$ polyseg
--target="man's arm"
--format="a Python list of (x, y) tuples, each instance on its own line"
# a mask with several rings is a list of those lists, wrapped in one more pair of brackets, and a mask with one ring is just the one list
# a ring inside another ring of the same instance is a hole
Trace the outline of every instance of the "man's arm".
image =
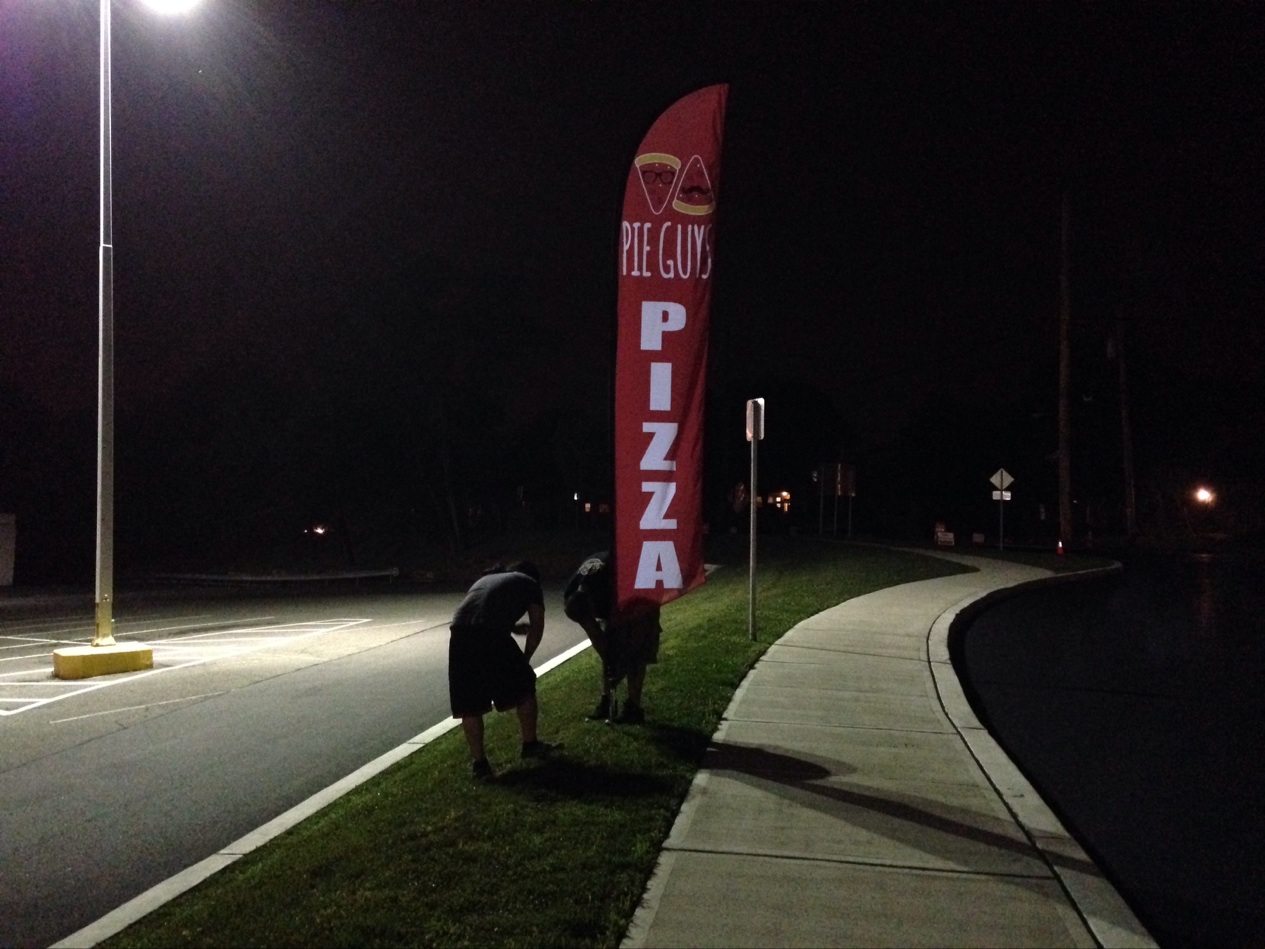
[(527, 613), (528, 619), (527, 623), (518, 625), (515, 632), (521, 634), (525, 632), (526, 636), (524, 647), (524, 653), (527, 659), (530, 659), (542, 641), (544, 620), (544, 607), (540, 604), (530, 604)]

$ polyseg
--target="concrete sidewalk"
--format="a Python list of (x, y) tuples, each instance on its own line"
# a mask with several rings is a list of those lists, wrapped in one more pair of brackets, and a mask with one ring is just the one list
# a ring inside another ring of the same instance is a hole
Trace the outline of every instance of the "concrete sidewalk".
[(1156, 944), (1113, 888), (976, 719), (949, 664), (947, 633), (958, 614), (992, 594), (1023, 584), (1063, 582), (1046, 571), (983, 558), (945, 555), (978, 568), (979, 572), (902, 585), (848, 601), (800, 623), (769, 649), (736, 692), (669, 837), (623, 946), (1150, 946)]

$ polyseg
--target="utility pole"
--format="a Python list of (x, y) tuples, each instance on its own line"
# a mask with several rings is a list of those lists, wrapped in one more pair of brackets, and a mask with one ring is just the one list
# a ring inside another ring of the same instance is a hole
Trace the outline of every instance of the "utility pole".
[(1118, 376), (1124, 486), (1124, 509), (1127, 541), (1132, 543), (1136, 535), (1136, 499), (1129, 404), (1124, 347), (1124, 336), (1125, 326), (1123, 318), (1118, 316), (1117, 320), (1115, 348), (1118, 367)]
[(1073, 538), (1073, 520), (1071, 498), (1070, 453), (1070, 348), (1069, 344), (1070, 298), (1069, 256), (1070, 230), (1068, 193), (1064, 190), (1061, 204), (1061, 241), (1059, 290), (1060, 300), (1058, 341), (1059, 346), (1058, 467), (1059, 517), (1060, 541), (1069, 545)]

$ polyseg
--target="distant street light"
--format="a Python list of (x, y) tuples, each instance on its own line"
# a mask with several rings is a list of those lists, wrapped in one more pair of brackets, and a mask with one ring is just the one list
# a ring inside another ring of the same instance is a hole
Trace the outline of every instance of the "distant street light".
[[(114, 646), (112, 610), (113, 598), (114, 459), (113, 324), (113, 278), (111, 129), (111, 0), (101, 0), (100, 35), (100, 234), (99, 257), (99, 336), (97, 518), (95, 572), (95, 631), (92, 646)], [(163, 13), (178, 13), (191, 7), (198, 0), (144, 0), (149, 6)]]
[(1200, 486), (1195, 490), (1194, 495), (1195, 500), (1204, 505), (1209, 506), (1215, 501), (1215, 493), (1206, 487)]

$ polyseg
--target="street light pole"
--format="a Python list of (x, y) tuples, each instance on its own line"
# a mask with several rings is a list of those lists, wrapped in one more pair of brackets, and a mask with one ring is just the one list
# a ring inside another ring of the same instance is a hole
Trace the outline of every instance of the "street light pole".
[[(99, 193), (100, 224), (99, 263), (99, 338), (96, 547), (95, 564), (95, 626), (91, 645), (56, 648), (53, 654), (53, 676), (63, 679), (76, 679), (152, 668), (152, 648), (138, 643), (116, 643), (113, 633), (114, 511), (114, 382), (111, 116), (111, 0), (100, 0), (100, 170)], [(150, 5), (171, 11), (187, 8), (192, 0), (148, 0)]]
[(92, 646), (114, 646), (112, 608), (113, 600), (114, 455), (113, 280), (111, 130), (111, 0), (101, 0), (100, 39), (100, 235), (99, 258), (99, 339), (96, 542), (95, 573), (95, 633)]
[[(111, 0), (100, 0), (100, 187), (98, 428), (97, 449), (97, 502), (95, 580), (95, 629), (92, 646), (115, 646), (113, 633), (114, 511), (114, 361), (113, 294), (111, 72)], [(151, 6), (173, 12), (188, 8), (193, 0), (148, 0)]]

